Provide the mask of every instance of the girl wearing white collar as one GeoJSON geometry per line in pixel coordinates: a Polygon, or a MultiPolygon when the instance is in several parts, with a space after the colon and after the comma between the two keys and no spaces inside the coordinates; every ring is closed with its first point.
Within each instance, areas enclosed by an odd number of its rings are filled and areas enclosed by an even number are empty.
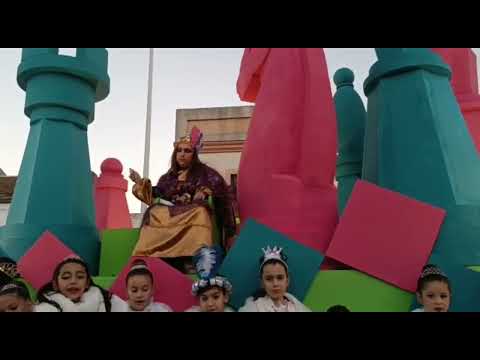
{"type": "Polygon", "coordinates": [[[48,304],[53,306],[61,312],[115,312],[122,311],[125,305],[124,301],[95,284],[90,275],[87,264],[83,260],[76,256],[69,256],[56,266],[54,272],[53,279],[39,290],[38,295],[38,300],[41,304],[48,304]]]}
{"type": "Polygon", "coordinates": [[[288,266],[286,257],[282,252],[282,248],[275,247],[271,250],[269,246],[267,249],[263,249],[264,255],[260,260],[260,274],[262,289],[258,290],[254,296],[248,298],[244,306],[238,312],[310,312],[310,310],[292,295],[287,292],[289,284],[289,279],[288,266]]]}
{"type": "Polygon", "coordinates": [[[129,271],[126,278],[126,283],[128,296],[126,312],[172,312],[172,309],[168,305],[160,303],[155,303],[153,299],[154,289],[154,278],[152,273],[145,262],[141,259],[137,259],[132,264],[132,266],[129,271]]]}

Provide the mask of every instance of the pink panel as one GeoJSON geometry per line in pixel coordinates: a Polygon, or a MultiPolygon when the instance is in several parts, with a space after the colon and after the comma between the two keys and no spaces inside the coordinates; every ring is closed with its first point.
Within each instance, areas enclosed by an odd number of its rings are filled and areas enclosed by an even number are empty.
{"type": "Polygon", "coordinates": [[[55,267],[68,256],[76,254],[71,249],[66,246],[54,235],[48,231],[45,231],[35,243],[18,262],[18,268],[21,274],[32,286],[38,290],[40,287],[51,281],[55,267]]]}
{"type": "Polygon", "coordinates": [[[327,256],[384,281],[411,292],[415,291],[418,278],[431,253],[445,215],[444,210],[412,199],[398,193],[384,189],[367,182],[358,180],[355,186],[327,252],[327,256]]]}

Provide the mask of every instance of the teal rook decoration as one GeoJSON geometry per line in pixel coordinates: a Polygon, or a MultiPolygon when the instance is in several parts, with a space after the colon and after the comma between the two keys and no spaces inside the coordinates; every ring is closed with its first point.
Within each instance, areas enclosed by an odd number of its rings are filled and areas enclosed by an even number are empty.
{"type": "Polygon", "coordinates": [[[366,113],[364,105],[360,97],[353,87],[354,78],[354,74],[349,68],[341,68],[334,75],[334,82],[337,86],[337,90],[334,96],[334,100],[336,111],[338,139],[338,154],[336,168],[336,177],[338,184],[338,191],[337,193],[339,214],[342,214],[357,179],[361,179],[364,137],[366,118],[366,113]]]}
{"type": "Polygon", "coordinates": [[[17,82],[26,93],[25,113],[30,119],[30,130],[12,202],[6,224],[0,233],[0,251],[17,260],[27,251],[45,230],[49,230],[87,262],[93,274],[97,274],[100,247],[98,231],[96,227],[91,168],[90,164],[87,133],[87,127],[94,119],[95,103],[104,99],[109,95],[110,81],[107,70],[108,66],[108,54],[105,48],[78,48],[75,57],[59,55],[59,48],[24,48],[17,74],[17,82]]]}
{"type": "Polygon", "coordinates": [[[468,265],[480,265],[480,193],[477,188],[480,183],[480,160],[464,120],[450,83],[451,71],[438,55],[425,48],[379,48],[375,50],[378,58],[364,84],[364,89],[368,99],[368,118],[366,127],[363,172],[363,178],[380,186],[444,209],[448,212],[433,251],[437,256],[443,256],[456,263],[468,265]]]}

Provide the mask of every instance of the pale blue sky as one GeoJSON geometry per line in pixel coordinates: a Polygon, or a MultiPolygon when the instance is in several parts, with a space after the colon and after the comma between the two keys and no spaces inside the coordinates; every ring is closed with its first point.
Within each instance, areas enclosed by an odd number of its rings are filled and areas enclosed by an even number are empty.
{"type": "MultiPolygon", "coordinates": [[[[175,129],[175,109],[250,105],[240,101],[236,93],[236,82],[243,50],[234,48],[184,49],[173,49],[157,48],[155,52],[154,83],[152,117],[152,140],[150,170],[151,178],[155,181],[168,169],[175,129]]],[[[133,167],[141,173],[143,169],[144,136],[146,112],[148,57],[148,49],[132,48],[109,48],[109,72],[111,79],[111,92],[107,99],[97,104],[95,121],[89,128],[89,141],[92,170],[99,174],[101,162],[108,157],[116,157],[123,163],[125,178],[129,167],[133,167]]],[[[29,130],[28,120],[23,113],[25,94],[16,83],[16,70],[20,61],[21,49],[17,48],[0,49],[0,80],[0,96],[2,100],[0,108],[0,133],[2,137],[2,150],[0,154],[0,167],[9,175],[17,175],[20,166],[29,130]]],[[[341,67],[350,67],[354,72],[356,77],[355,86],[363,98],[362,84],[370,67],[376,60],[373,48],[327,48],[325,51],[331,79],[336,70],[341,67]]],[[[129,192],[128,199],[131,212],[139,212],[140,203],[129,192]]],[[[478,57],[480,49],[474,49],[478,57]]],[[[66,49],[67,54],[72,49],[66,49]]]]}

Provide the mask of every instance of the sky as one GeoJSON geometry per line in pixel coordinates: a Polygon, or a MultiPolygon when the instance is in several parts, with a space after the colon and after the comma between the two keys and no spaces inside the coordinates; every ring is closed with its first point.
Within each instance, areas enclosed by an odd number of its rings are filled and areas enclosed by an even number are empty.
{"type": "MultiPolygon", "coordinates": [[[[168,169],[175,133],[175,121],[177,109],[252,105],[239,100],[236,90],[236,84],[243,52],[242,48],[155,48],[152,108],[152,126],[150,176],[154,183],[168,169]]],[[[130,166],[142,174],[147,100],[149,48],[107,48],[109,55],[109,73],[111,80],[110,94],[106,99],[96,105],[95,120],[88,128],[91,169],[99,175],[101,162],[110,156],[119,159],[124,167],[123,174],[127,179],[130,166]]],[[[0,133],[1,137],[0,168],[8,175],[18,175],[29,130],[29,120],[24,114],[25,93],[16,84],[16,72],[21,58],[21,48],[2,48],[0,52],[0,100],[0,133]]],[[[324,48],[330,77],[341,67],[349,67],[355,72],[355,87],[366,103],[362,88],[362,84],[376,58],[373,48],[324,48]]],[[[130,212],[140,212],[140,202],[131,195],[131,181],[127,195],[130,212]]],[[[60,53],[72,56],[76,50],[72,48],[61,48],[60,53]]],[[[475,53],[480,56],[480,49],[474,48],[475,53]]],[[[332,91],[336,90],[332,81],[332,91]]]]}

